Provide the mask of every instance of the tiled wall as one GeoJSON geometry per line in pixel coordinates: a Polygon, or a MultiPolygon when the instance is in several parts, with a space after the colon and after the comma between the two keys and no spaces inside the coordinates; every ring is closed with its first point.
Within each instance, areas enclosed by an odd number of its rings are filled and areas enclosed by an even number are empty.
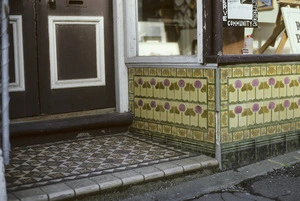
{"type": "Polygon", "coordinates": [[[221,143],[235,142],[242,141],[246,139],[258,138],[263,136],[280,135],[280,134],[300,129],[300,65],[264,64],[266,65],[228,66],[221,69],[221,132],[221,143]]]}
{"type": "Polygon", "coordinates": [[[211,69],[158,68],[129,68],[129,75],[130,106],[135,118],[132,129],[138,132],[164,138],[176,139],[181,142],[188,142],[204,146],[214,153],[215,135],[215,130],[216,126],[215,119],[215,70],[211,69]]]}
{"type": "Polygon", "coordinates": [[[222,66],[216,69],[186,68],[129,68],[130,106],[135,118],[131,130],[147,135],[169,139],[180,143],[188,148],[196,149],[197,151],[214,155],[216,150],[216,143],[217,131],[220,130],[222,166],[230,169],[234,163],[245,164],[283,153],[300,147],[300,64],[255,64],[222,66]],[[220,97],[220,114],[216,113],[217,104],[216,97],[220,97]],[[216,121],[216,117],[220,117],[220,121],[216,121]],[[220,74],[220,78],[215,77],[220,74]]]}
{"type": "Polygon", "coordinates": [[[224,169],[247,164],[298,149],[300,145],[300,64],[252,64],[250,65],[234,65],[221,67],[220,77],[221,76],[220,90],[221,106],[220,119],[222,165],[224,169]]]}

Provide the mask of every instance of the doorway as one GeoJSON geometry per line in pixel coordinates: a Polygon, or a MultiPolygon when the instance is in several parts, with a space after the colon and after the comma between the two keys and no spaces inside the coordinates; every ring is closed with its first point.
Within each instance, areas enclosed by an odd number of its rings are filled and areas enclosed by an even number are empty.
{"type": "Polygon", "coordinates": [[[112,0],[106,0],[97,1],[91,0],[65,0],[67,1],[43,0],[28,1],[10,0],[10,7],[11,11],[10,28],[10,95],[11,99],[10,104],[10,117],[14,118],[83,111],[96,109],[115,108],[115,97],[114,58],[113,31],[113,17],[112,0]]]}

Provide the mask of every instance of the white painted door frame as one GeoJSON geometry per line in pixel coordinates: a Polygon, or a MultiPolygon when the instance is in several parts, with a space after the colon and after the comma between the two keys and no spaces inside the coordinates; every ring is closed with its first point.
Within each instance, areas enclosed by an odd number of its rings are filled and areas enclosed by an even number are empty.
{"type": "Polygon", "coordinates": [[[125,35],[124,28],[125,30],[124,23],[124,0],[113,0],[113,4],[114,34],[114,40],[115,62],[115,81],[116,103],[116,111],[121,113],[128,112],[129,110],[128,86],[128,70],[125,64],[125,60],[124,55],[125,57],[124,48],[125,43],[124,40],[125,35]]]}

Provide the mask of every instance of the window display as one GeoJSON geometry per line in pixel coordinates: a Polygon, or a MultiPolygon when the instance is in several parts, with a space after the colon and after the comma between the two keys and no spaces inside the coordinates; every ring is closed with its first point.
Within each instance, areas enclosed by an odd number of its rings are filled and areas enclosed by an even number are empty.
{"type": "MultiPolygon", "coordinates": [[[[223,55],[230,54],[291,54],[298,53],[292,47],[294,44],[288,36],[287,29],[293,21],[289,20],[284,20],[282,9],[288,7],[299,10],[300,2],[299,0],[258,0],[254,1],[240,0],[223,0],[223,10],[227,11],[223,15],[223,55]],[[244,12],[237,12],[242,9],[244,12]],[[248,15],[252,14],[252,18],[248,15]],[[251,8],[253,12],[251,13],[251,8]]],[[[293,15],[296,21],[300,21],[300,13],[293,15]]]]}
{"type": "Polygon", "coordinates": [[[187,1],[183,0],[138,0],[138,47],[137,51],[139,56],[165,56],[188,55],[195,55],[195,48],[197,37],[197,5],[196,0],[191,0],[187,1]]]}

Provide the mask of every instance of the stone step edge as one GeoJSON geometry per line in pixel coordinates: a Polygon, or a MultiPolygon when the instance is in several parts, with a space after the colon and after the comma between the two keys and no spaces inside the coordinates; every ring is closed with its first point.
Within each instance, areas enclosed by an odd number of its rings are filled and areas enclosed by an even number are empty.
{"type": "Polygon", "coordinates": [[[138,184],[156,179],[157,179],[192,171],[199,170],[211,167],[218,167],[218,163],[216,159],[203,155],[198,156],[152,165],[125,171],[108,174],[63,182],[40,187],[32,188],[8,193],[8,201],[31,200],[39,200],[43,201],[54,200],[61,200],[74,198],[80,196],[97,193],[106,190],[134,184],[138,184]]]}

